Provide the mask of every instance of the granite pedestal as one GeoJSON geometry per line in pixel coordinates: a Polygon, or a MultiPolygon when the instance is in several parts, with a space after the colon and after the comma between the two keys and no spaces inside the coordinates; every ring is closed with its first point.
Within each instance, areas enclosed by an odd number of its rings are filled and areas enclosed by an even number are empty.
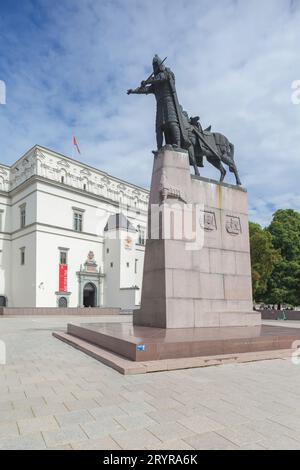
{"type": "Polygon", "coordinates": [[[141,305],[141,309],[135,313],[133,324],[161,328],[185,328],[259,325],[261,321],[259,313],[253,313],[247,197],[247,192],[242,188],[198,177],[191,177],[188,153],[169,150],[160,151],[154,161],[148,216],[149,237],[146,245],[141,305]],[[161,213],[159,226],[159,212],[161,213]]]}

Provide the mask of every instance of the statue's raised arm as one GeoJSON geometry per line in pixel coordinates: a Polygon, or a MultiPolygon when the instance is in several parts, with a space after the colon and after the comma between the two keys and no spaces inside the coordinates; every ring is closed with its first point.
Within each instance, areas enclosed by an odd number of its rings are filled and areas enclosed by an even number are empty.
{"type": "Polygon", "coordinates": [[[127,90],[127,93],[128,95],[133,94],[149,94],[154,92],[151,90],[151,86],[141,86],[135,89],[131,89],[127,90]]]}

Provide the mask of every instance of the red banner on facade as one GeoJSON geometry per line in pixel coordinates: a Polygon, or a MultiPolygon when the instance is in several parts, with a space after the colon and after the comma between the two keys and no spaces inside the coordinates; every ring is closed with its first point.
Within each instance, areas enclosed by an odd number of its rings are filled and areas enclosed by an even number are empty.
{"type": "Polygon", "coordinates": [[[59,265],[59,292],[67,292],[68,287],[67,286],[67,276],[68,266],[66,265],[59,265]]]}

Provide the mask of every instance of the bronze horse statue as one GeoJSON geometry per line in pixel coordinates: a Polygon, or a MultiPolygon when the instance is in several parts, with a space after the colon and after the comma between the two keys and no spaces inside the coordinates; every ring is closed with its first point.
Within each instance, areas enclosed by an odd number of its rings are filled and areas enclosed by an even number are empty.
{"type": "MultiPolygon", "coordinates": [[[[190,165],[194,167],[195,173],[196,176],[200,176],[198,167],[203,167],[203,157],[205,156],[208,162],[220,171],[220,181],[222,182],[226,175],[226,171],[222,163],[226,164],[231,172],[235,175],[237,185],[241,185],[241,181],[239,175],[234,159],[234,145],[222,133],[210,132],[210,127],[203,131],[199,121],[199,116],[188,119],[188,127],[187,127],[190,146],[188,148],[190,165]]],[[[187,119],[187,113],[183,112],[183,113],[187,119]]]]}

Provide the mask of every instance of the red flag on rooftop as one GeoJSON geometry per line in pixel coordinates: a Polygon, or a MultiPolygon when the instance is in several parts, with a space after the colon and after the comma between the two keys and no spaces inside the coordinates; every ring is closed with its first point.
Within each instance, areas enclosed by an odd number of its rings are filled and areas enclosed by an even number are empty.
{"type": "Polygon", "coordinates": [[[73,144],[76,148],[78,153],[81,154],[79,147],[77,143],[76,137],[74,135],[73,138],[73,144]]]}

